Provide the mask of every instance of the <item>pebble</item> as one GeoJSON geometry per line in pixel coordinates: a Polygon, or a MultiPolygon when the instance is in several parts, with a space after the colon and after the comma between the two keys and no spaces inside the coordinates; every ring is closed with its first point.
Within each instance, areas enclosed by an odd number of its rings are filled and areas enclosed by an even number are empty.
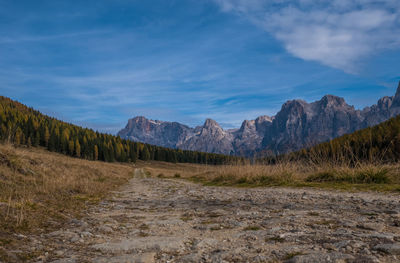
{"type": "Polygon", "coordinates": [[[349,193],[309,189],[209,187],[178,180],[151,178],[134,178],[111,197],[97,205],[90,206],[85,217],[78,219],[72,219],[66,228],[44,235],[40,235],[26,239],[37,254],[48,253],[37,261],[62,263],[85,262],[184,262],[292,262],[296,263],[321,262],[398,262],[400,247],[397,242],[400,238],[400,227],[396,226],[400,209],[397,195],[393,196],[374,193],[349,193]]]}
{"type": "Polygon", "coordinates": [[[380,251],[388,254],[395,255],[400,255],[400,245],[398,244],[378,244],[378,245],[374,247],[374,250],[380,251]]]}

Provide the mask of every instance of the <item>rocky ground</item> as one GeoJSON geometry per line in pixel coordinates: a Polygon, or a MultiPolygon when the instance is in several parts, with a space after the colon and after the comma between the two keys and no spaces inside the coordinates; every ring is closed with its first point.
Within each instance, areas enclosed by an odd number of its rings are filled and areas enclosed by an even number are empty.
{"type": "Polygon", "coordinates": [[[371,193],[341,193],[322,190],[274,188],[242,188],[206,187],[179,179],[143,178],[136,177],[108,199],[87,211],[87,215],[80,219],[72,219],[67,228],[45,235],[26,238],[31,250],[43,251],[42,255],[32,261],[57,263],[76,262],[273,262],[400,262],[400,195],[387,195],[371,193]]]}

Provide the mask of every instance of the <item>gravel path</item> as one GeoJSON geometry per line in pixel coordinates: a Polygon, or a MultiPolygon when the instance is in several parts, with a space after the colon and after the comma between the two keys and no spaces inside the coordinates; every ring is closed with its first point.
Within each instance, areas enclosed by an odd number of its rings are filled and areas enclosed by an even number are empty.
{"type": "Polygon", "coordinates": [[[255,188],[251,189],[220,187],[208,187],[179,180],[152,178],[135,178],[108,199],[87,211],[87,215],[79,220],[72,220],[67,228],[37,238],[32,242],[41,249],[45,248],[49,252],[34,260],[38,262],[181,262],[400,262],[400,197],[396,195],[388,195],[369,193],[340,193],[320,190],[275,188],[255,188]]]}

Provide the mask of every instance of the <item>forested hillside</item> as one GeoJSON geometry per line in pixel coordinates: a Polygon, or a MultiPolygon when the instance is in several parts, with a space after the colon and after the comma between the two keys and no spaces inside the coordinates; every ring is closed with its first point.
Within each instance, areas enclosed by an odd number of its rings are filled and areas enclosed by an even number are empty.
{"type": "Polygon", "coordinates": [[[242,160],[236,157],[192,151],[178,150],[129,141],[113,135],[96,132],[92,130],[67,123],[45,115],[20,103],[5,97],[0,96],[0,141],[7,141],[16,145],[39,146],[46,147],[49,151],[59,152],[68,155],[90,160],[99,160],[109,162],[134,162],[138,159],[146,161],[151,160],[171,162],[182,162],[208,164],[225,164],[242,160]]]}
{"type": "Polygon", "coordinates": [[[393,163],[400,160],[400,115],[378,125],[357,131],[307,149],[303,149],[299,151],[284,155],[268,158],[268,162],[273,162],[284,160],[304,160],[319,164],[325,162],[332,162],[338,164],[346,164],[353,165],[361,162],[365,162],[378,164],[387,163],[393,163]]]}

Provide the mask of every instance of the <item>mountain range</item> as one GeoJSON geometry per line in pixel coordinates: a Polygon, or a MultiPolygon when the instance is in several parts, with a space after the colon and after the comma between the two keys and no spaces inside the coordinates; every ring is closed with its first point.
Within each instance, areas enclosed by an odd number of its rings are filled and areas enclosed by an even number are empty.
{"type": "Polygon", "coordinates": [[[253,120],[245,120],[239,129],[232,129],[224,130],[215,120],[207,119],[203,125],[193,128],[177,122],[170,122],[155,120],[149,120],[142,116],[136,117],[129,120],[125,128],[118,132],[119,136],[123,138],[165,147],[233,155],[251,156],[261,153],[265,155],[280,154],[298,150],[305,147],[309,147],[358,130],[378,124],[390,118],[400,114],[400,81],[395,96],[386,96],[378,100],[377,104],[358,110],[347,104],[343,98],[332,95],[325,95],[321,100],[310,103],[297,99],[288,101],[282,105],[281,110],[274,116],[261,116],[253,120]]]}

